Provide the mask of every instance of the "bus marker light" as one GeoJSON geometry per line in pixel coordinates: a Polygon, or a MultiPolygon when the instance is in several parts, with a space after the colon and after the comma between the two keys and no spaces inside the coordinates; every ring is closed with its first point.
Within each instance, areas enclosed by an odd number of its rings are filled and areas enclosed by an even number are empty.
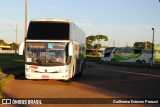
{"type": "Polygon", "coordinates": [[[42,75],[41,78],[48,79],[50,77],[47,75],[42,75]]]}
{"type": "Polygon", "coordinates": [[[38,69],[40,67],[36,66],[28,66],[31,68],[38,69]]]}

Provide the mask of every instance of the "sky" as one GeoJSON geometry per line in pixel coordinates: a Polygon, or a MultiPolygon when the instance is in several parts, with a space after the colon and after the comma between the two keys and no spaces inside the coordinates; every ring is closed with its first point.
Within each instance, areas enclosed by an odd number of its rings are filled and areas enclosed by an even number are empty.
{"type": "MultiPolygon", "coordinates": [[[[155,43],[160,45],[160,4],[159,0],[28,0],[28,24],[31,19],[44,18],[59,18],[70,19],[86,33],[86,36],[101,34],[108,36],[109,41],[105,42],[101,41],[103,45],[112,46],[124,46],[126,45],[133,46],[133,43],[137,41],[152,41],[153,33],[152,28],[156,29],[155,30],[155,43]]],[[[0,0],[0,39],[3,39],[6,43],[16,42],[16,24],[18,24],[18,43],[21,43],[24,39],[24,0],[0,0]]]]}

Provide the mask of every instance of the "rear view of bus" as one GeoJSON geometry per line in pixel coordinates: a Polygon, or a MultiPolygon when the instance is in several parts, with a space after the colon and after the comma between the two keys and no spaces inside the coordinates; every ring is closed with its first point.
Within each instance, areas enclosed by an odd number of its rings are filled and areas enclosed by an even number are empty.
{"type": "Polygon", "coordinates": [[[78,41],[75,39],[75,36],[79,38],[85,38],[85,36],[83,32],[78,28],[78,32],[75,28],[76,26],[71,21],[59,19],[38,19],[36,20],[32,20],[29,25],[27,36],[25,42],[25,46],[24,50],[25,56],[25,75],[27,79],[52,79],[65,80],[69,80],[73,77],[78,73],[82,73],[84,65],[85,55],[85,39],[78,41]],[[79,50],[75,52],[75,45],[80,48],[79,49],[79,50]],[[82,55],[83,57],[80,56],[82,55]]]}

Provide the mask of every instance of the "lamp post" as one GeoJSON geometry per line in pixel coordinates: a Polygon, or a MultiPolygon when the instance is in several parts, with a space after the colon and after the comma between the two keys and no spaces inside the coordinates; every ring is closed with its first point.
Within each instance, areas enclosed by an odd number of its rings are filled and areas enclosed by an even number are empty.
{"type": "Polygon", "coordinates": [[[28,0],[25,0],[25,24],[24,29],[25,27],[24,31],[24,35],[26,38],[27,30],[27,22],[28,18],[27,20],[28,15],[27,17],[28,13],[28,10],[27,12],[28,8],[27,9],[28,5],[28,0]]]}
{"type": "Polygon", "coordinates": [[[152,45],[152,54],[151,63],[151,67],[153,64],[153,60],[154,60],[153,56],[154,52],[154,28],[152,28],[153,32],[152,45]]]}
{"type": "MultiPolygon", "coordinates": [[[[16,45],[15,46],[18,44],[18,23],[16,23],[16,29],[12,27],[14,26],[10,24],[9,26],[10,26],[14,29],[12,30],[16,32],[16,44],[15,42],[16,45]]],[[[17,47],[15,47],[15,54],[17,53],[17,47]]],[[[13,46],[12,47],[13,49],[13,46]]]]}

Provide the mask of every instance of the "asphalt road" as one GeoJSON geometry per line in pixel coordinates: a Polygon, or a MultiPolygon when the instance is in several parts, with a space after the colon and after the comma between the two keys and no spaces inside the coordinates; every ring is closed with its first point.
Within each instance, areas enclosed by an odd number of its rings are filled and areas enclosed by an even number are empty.
{"type": "MultiPolygon", "coordinates": [[[[9,82],[7,87],[3,93],[5,98],[73,98],[73,100],[76,98],[89,98],[85,100],[91,101],[90,98],[132,98],[160,98],[160,69],[155,69],[139,67],[114,66],[96,64],[94,63],[88,62],[87,67],[84,71],[84,75],[81,77],[75,77],[72,81],[71,83],[61,81],[51,80],[27,80],[22,77],[18,79],[14,79],[9,82]]],[[[55,104],[53,105],[46,105],[44,106],[69,107],[71,106],[76,107],[82,107],[80,106],[87,107],[116,107],[129,107],[127,106],[136,107],[159,107],[159,105],[153,104],[152,105],[148,104],[64,104],[55,104]]],[[[4,107],[17,106],[21,107],[22,105],[4,105],[4,107]]],[[[29,107],[34,105],[24,105],[22,106],[25,107],[29,107]]]]}

